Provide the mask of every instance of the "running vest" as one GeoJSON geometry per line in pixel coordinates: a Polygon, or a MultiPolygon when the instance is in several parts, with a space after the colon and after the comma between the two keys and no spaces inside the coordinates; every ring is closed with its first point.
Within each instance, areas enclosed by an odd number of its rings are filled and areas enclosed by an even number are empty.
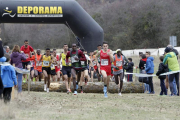
{"type": "Polygon", "coordinates": [[[88,60],[84,61],[79,61],[81,62],[81,66],[82,68],[86,68],[87,66],[87,62],[88,60]]]}
{"type": "Polygon", "coordinates": [[[70,51],[71,63],[72,67],[77,68],[81,68],[81,64],[80,60],[75,60],[75,57],[78,57],[79,58],[78,54],[78,50],[76,50],[76,54],[72,54],[72,51],[70,51]]]}
{"type": "MultiPolygon", "coordinates": [[[[67,65],[66,64],[66,54],[62,53],[61,56],[62,62],[62,66],[71,66],[71,64],[67,65]]],[[[69,56],[69,58],[70,58],[70,57],[69,56]]]]}
{"type": "MultiPolygon", "coordinates": [[[[102,49],[100,52],[100,65],[102,66],[106,66],[111,67],[111,65],[110,56],[106,53],[102,52],[104,51],[102,49]]],[[[110,50],[111,49],[108,49],[108,53],[110,50]]]]}
{"type": "Polygon", "coordinates": [[[117,69],[113,68],[113,72],[114,70],[115,72],[123,69],[123,63],[122,65],[123,61],[123,58],[121,54],[120,59],[117,57],[117,53],[115,56],[114,66],[118,67],[119,69],[120,70],[115,70],[117,69]]]}
{"type": "Polygon", "coordinates": [[[42,67],[50,67],[51,66],[50,61],[51,63],[51,56],[46,57],[46,55],[43,55],[42,67]]]}

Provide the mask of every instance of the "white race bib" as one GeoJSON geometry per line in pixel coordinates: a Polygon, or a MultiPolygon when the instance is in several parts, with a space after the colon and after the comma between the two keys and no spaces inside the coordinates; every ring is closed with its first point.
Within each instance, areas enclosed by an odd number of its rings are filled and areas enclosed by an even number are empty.
{"type": "Polygon", "coordinates": [[[49,61],[43,61],[43,66],[46,66],[44,67],[49,66],[49,61]]]}
{"type": "Polygon", "coordinates": [[[96,65],[96,61],[94,61],[93,64],[94,67],[96,65]]]}
{"type": "Polygon", "coordinates": [[[81,61],[81,65],[85,65],[85,61],[81,61]]]}
{"type": "Polygon", "coordinates": [[[38,63],[40,64],[36,63],[36,66],[42,66],[42,62],[38,63]]]}
{"type": "Polygon", "coordinates": [[[122,66],[122,61],[116,61],[116,66],[119,66],[117,67],[122,66]]]}
{"type": "Polygon", "coordinates": [[[106,66],[108,65],[108,59],[101,59],[101,65],[106,66]]]}
{"type": "Polygon", "coordinates": [[[28,57],[29,59],[29,54],[25,54],[27,60],[28,57]]]}
{"type": "Polygon", "coordinates": [[[72,59],[72,61],[70,62],[74,63],[79,62],[79,60],[75,60],[75,58],[78,56],[73,56],[72,59]]]}
{"type": "Polygon", "coordinates": [[[55,65],[53,64],[51,64],[51,70],[54,70],[55,69],[55,65]]]}

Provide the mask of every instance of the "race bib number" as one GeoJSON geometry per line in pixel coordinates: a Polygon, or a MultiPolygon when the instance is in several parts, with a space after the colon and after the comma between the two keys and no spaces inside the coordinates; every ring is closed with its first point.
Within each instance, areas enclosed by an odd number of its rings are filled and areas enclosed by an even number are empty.
{"type": "Polygon", "coordinates": [[[51,64],[51,70],[54,70],[55,69],[55,65],[51,64]]]}
{"type": "Polygon", "coordinates": [[[43,66],[49,66],[49,61],[43,61],[43,66]]]}
{"type": "Polygon", "coordinates": [[[29,59],[29,54],[25,54],[27,60],[28,57],[29,59]]]}
{"type": "Polygon", "coordinates": [[[116,64],[116,66],[122,66],[122,61],[117,61],[116,64]]]}
{"type": "Polygon", "coordinates": [[[79,60],[75,60],[76,56],[74,56],[73,58],[72,56],[72,61],[70,62],[74,63],[79,62],[79,60]]]}
{"type": "Polygon", "coordinates": [[[108,59],[101,59],[101,65],[106,66],[108,65],[108,59]]]}
{"type": "Polygon", "coordinates": [[[42,62],[38,63],[40,64],[36,63],[36,66],[42,66],[42,62]]]}
{"type": "Polygon", "coordinates": [[[81,61],[81,65],[85,65],[85,61],[81,61]]]}
{"type": "Polygon", "coordinates": [[[31,60],[31,63],[30,61],[32,67],[34,64],[31,60]]]}

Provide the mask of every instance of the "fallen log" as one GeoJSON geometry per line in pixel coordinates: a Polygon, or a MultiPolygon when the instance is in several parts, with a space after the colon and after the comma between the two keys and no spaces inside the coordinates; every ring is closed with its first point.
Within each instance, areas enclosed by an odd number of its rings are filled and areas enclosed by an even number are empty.
{"type": "MultiPolygon", "coordinates": [[[[144,84],[137,82],[124,82],[123,86],[122,93],[143,93],[144,91],[144,84]]],[[[103,91],[104,83],[102,82],[88,82],[86,86],[84,84],[83,89],[83,91],[86,93],[103,93],[103,91]]],[[[67,92],[65,85],[65,83],[63,82],[59,83],[51,83],[50,86],[50,92],[67,92]]],[[[44,90],[44,82],[31,82],[30,89],[30,91],[36,91],[43,92],[44,90]]],[[[110,82],[109,87],[109,88],[108,92],[111,93],[118,93],[118,87],[114,82],[110,82]]],[[[28,84],[27,82],[22,84],[22,89],[26,91],[28,90],[28,84]]],[[[71,83],[71,89],[73,92],[73,86],[71,83]]],[[[80,85],[78,91],[79,93],[80,91],[80,85]]]]}

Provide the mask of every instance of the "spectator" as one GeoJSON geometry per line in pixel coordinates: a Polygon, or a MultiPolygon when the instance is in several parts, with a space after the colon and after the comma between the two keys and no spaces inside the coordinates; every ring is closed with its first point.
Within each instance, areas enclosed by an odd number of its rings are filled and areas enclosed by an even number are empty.
{"type": "MultiPolygon", "coordinates": [[[[26,57],[24,53],[20,53],[20,47],[17,45],[15,45],[12,51],[11,58],[11,65],[15,65],[15,67],[22,69],[23,69],[22,62],[22,60],[26,60],[26,57]]],[[[20,93],[21,95],[22,89],[22,74],[21,73],[17,73],[18,81],[18,93],[20,93]]]]}
{"type": "MultiPolygon", "coordinates": [[[[168,47],[166,47],[165,52],[165,57],[163,61],[164,64],[167,65],[168,65],[169,71],[179,71],[179,65],[176,54],[173,52],[171,51],[173,50],[168,47]]],[[[174,91],[174,87],[173,83],[174,77],[175,79],[178,91],[178,94],[177,94],[179,97],[179,72],[176,73],[170,74],[169,77],[169,85],[171,93],[171,95],[176,95],[176,93],[174,91]]]]}
{"type": "MultiPolygon", "coordinates": [[[[5,103],[10,102],[11,96],[12,88],[15,84],[15,87],[17,87],[17,80],[15,70],[13,66],[9,65],[2,65],[1,68],[1,75],[4,87],[3,94],[4,101],[5,103]]],[[[10,56],[9,54],[5,54],[6,60],[6,62],[10,62],[10,56]]]]}
{"type": "MultiPolygon", "coordinates": [[[[151,75],[152,74],[154,73],[154,62],[153,64],[154,58],[150,56],[150,52],[148,52],[150,51],[146,52],[146,56],[147,58],[145,71],[146,73],[151,75]]],[[[150,94],[154,94],[153,80],[151,79],[154,77],[148,77],[148,79],[150,90],[150,94]]]]}
{"type": "MultiPolygon", "coordinates": [[[[139,65],[139,69],[141,74],[145,74],[145,70],[146,64],[147,59],[145,54],[141,54],[141,59],[139,65]]],[[[139,77],[139,82],[143,82],[145,86],[145,90],[144,93],[149,92],[150,91],[149,87],[149,83],[147,77],[139,77]]]]}
{"type": "Polygon", "coordinates": [[[157,71],[156,75],[160,77],[157,77],[160,79],[160,83],[161,89],[160,95],[164,95],[162,94],[167,95],[167,89],[166,89],[164,81],[166,77],[165,75],[163,76],[159,76],[159,75],[163,73],[168,72],[168,68],[167,65],[164,65],[163,62],[164,57],[162,55],[160,58],[160,62],[158,72],[157,71]]]}
{"type": "MultiPolygon", "coordinates": [[[[133,73],[133,69],[134,63],[132,62],[132,58],[128,58],[128,65],[123,67],[125,69],[127,73],[133,73]]],[[[132,74],[128,74],[127,77],[127,81],[129,82],[133,82],[133,78],[132,80],[133,75],[132,74]]]]}

